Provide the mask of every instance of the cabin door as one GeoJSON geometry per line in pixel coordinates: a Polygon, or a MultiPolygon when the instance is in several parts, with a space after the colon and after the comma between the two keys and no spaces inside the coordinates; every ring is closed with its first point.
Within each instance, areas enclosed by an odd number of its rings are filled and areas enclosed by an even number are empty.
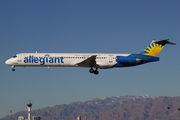
{"type": "Polygon", "coordinates": [[[21,62],[22,56],[22,54],[18,54],[17,57],[17,62],[21,62]]]}
{"type": "Polygon", "coordinates": [[[109,63],[112,63],[113,61],[113,55],[109,55],[109,63]]]}

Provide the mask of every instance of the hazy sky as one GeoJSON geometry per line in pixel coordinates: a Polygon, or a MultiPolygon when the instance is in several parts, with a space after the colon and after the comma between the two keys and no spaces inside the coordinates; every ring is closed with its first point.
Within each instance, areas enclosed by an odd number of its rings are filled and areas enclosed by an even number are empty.
{"type": "Polygon", "coordinates": [[[71,0],[66,1],[54,0],[29,0],[0,0],[0,52],[1,56],[0,63],[0,118],[10,115],[10,110],[13,110],[13,114],[22,110],[27,110],[27,104],[30,97],[33,104],[32,109],[39,109],[45,107],[50,107],[55,105],[73,103],[71,102],[91,100],[95,98],[104,97],[131,95],[140,95],[142,94],[156,96],[180,96],[180,66],[179,62],[180,58],[179,54],[180,50],[179,44],[180,26],[180,0],[174,0],[112,0],[114,1],[106,0],[77,0],[79,1],[71,0]],[[11,72],[11,67],[6,65],[5,61],[17,53],[30,52],[37,52],[74,53],[78,52],[89,53],[134,53],[143,51],[149,45],[153,39],[165,39],[169,38],[171,42],[178,43],[174,46],[166,45],[158,56],[160,61],[139,66],[126,68],[118,68],[103,70],[99,70],[99,75],[90,74],[88,68],[75,68],[53,67],[49,68],[43,67],[17,67],[15,72],[11,72]]]}

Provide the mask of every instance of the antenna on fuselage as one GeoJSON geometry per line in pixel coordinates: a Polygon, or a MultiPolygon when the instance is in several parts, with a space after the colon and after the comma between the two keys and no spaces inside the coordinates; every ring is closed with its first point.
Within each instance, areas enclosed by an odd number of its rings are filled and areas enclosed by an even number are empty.
{"type": "Polygon", "coordinates": [[[37,53],[37,52],[38,51],[34,52],[37,53]]]}

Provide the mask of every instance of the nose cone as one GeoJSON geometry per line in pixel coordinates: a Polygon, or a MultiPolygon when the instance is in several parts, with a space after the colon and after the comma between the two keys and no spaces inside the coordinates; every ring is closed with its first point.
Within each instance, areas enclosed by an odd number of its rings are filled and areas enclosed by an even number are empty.
{"type": "Polygon", "coordinates": [[[9,59],[5,61],[5,64],[10,65],[12,64],[10,59],[9,59]]]}

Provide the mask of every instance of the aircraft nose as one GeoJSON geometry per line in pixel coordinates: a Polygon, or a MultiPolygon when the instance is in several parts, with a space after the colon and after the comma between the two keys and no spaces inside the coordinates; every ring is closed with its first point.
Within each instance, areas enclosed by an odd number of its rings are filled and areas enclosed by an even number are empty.
{"type": "Polygon", "coordinates": [[[5,64],[10,65],[11,65],[11,60],[9,59],[5,61],[5,64]]]}

